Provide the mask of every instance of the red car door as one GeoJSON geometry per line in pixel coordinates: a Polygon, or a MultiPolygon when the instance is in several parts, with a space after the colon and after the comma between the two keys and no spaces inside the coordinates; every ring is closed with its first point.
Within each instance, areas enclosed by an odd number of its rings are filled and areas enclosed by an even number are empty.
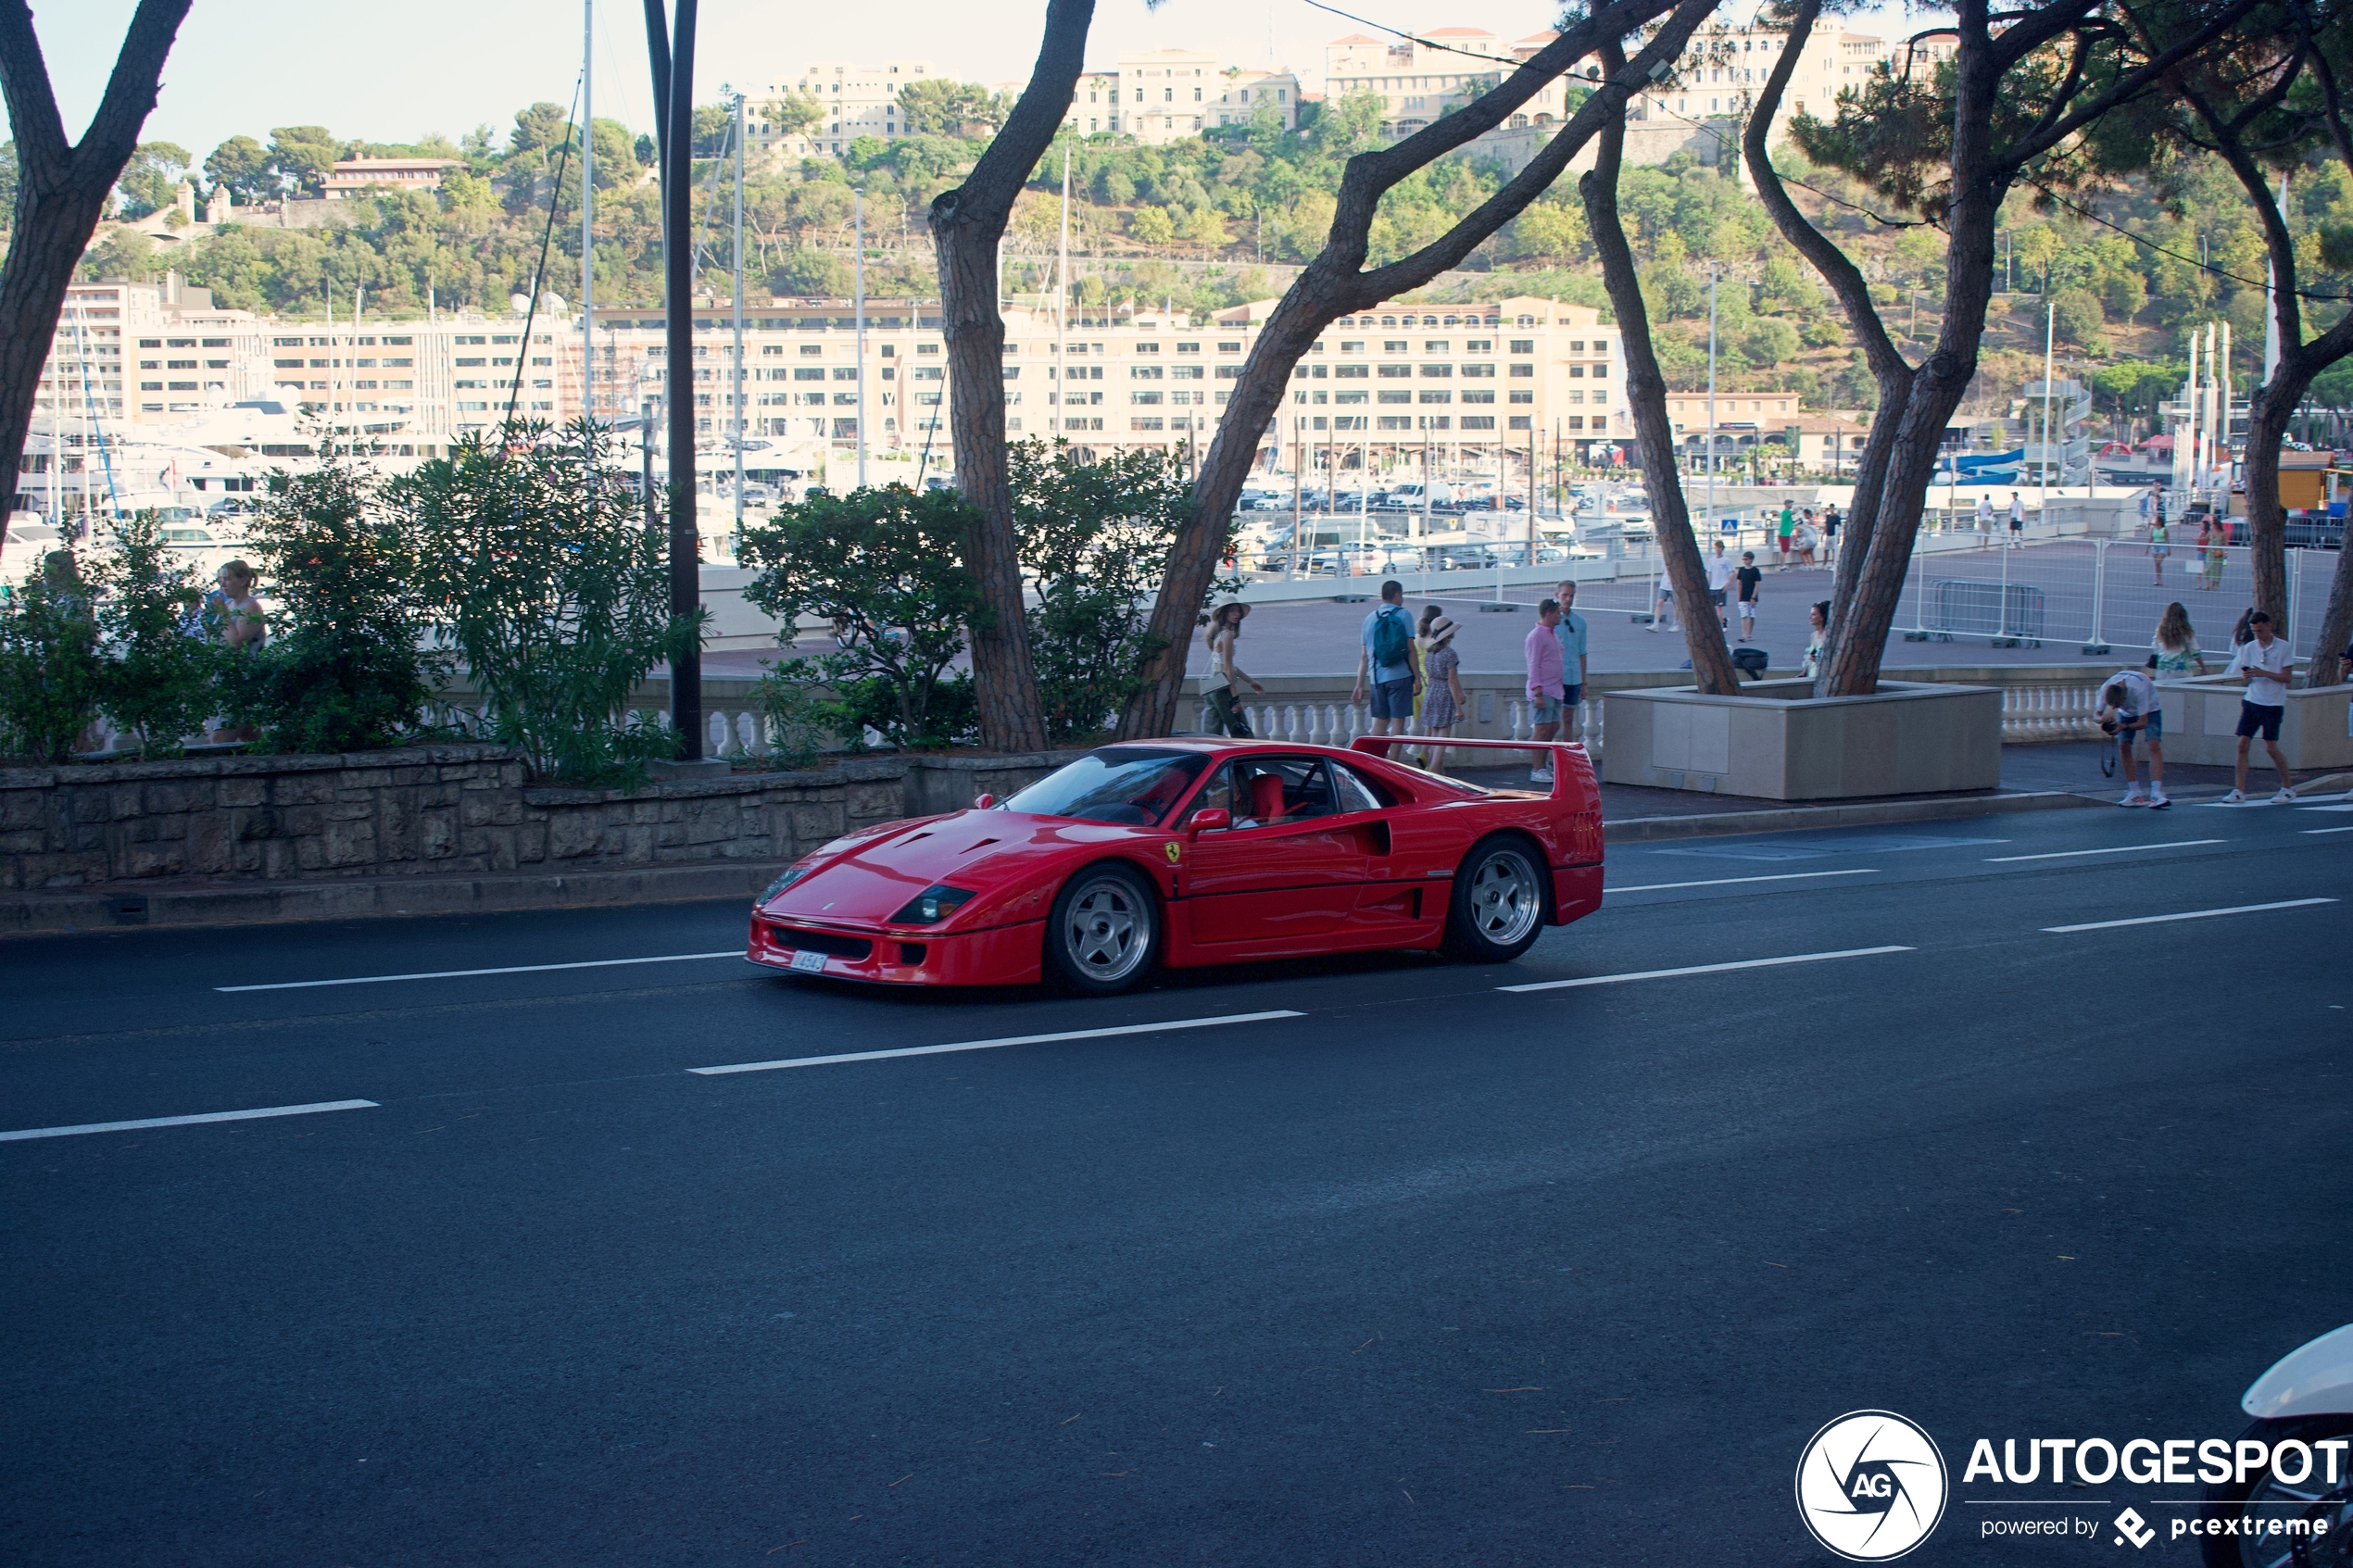
{"type": "Polygon", "coordinates": [[[1195,809],[1215,806],[1231,812],[1233,827],[1199,834],[1184,852],[1186,901],[1192,941],[1203,944],[1251,943],[1288,946],[1297,939],[1331,933],[1347,921],[1367,872],[1364,834],[1340,815],[1321,758],[1256,756],[1230,760],[1194,800],[1195,809]]]}

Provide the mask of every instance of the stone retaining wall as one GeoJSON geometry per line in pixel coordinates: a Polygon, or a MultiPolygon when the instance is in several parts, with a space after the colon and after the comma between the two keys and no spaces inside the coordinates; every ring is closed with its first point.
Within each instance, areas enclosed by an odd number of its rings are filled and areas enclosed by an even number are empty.
{"type": "Polygon", "coordinates": [[[600,871],[730,862],[786,863],[841,833],[898,818],[956,809],[981,792],[1007,795],[1080,753],[856,759],[820,770],[669,781],[634,792],[532,785],[512,753],[488,746],[431,746],[342,756],[206,758],[167,761],[0,770],[0,891],[25,892],[184,881],[231,884],[416,875],[600,871]]]}

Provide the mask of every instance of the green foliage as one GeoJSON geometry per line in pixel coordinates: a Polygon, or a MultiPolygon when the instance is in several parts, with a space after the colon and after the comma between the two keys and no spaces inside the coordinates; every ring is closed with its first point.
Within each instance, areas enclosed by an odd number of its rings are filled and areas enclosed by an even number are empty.
{"type": "MultiPolygon", "coordinates": [[[[1065,443],[1030,440],[1009,448],[1009,465],[1023,571],[1036,581],[1040,603],[1026,612],[1049,738],[1063,742],[1096,735],[1145,683],[1139,671],[1164,644],[1149,633],[1150,608],[1168,550],[1190,508],[1189,488],[1175,458],[1151,447],[1119,452],[1098,463],[1080,462],[1065,443]]],[[[1213,583],[1210,594],[1235,584],[1213,583]]]]}
{"type": "Polygon", "coordinates": [[[271,132],[271,141],[267,150],[271,168],[281,185],[292,188],[308,196],[320,195],[333,163],[342,157],[342,145],[324,126],[279,127],[271,132]]]}
{"type": "Polygon", "coordinates": [[[246,206],[257,202],[276,189],[269,155],[262,144],[250,136],[236,135],[222,143],[204,163],[204,172],[213,187],[227,186],[234,198],[246,206]]]}
{"type": "Polygon", "coordinates": [[[386,504],[377,479],[340,462],[328,462],[310,473],[273,473],[260,513],[247,523],[253,558],[273,611],[267,642],[237,650],[223,661],[223,682],[234,718],[258,727],[266,748],[280,752],[346,752],[392,746],[415,728],[447,660],[424,648],[432,621],[421,581],[424,575],[418,533],[406,514],[386,504]]]}
{"type": "Polygon", "coordinates": [[[976,83],[933,79],[908,83],[898,95],[902,118],[908,131],[914,134],[950,137],[970,135],[985,140],[1000,128],[1011,110],[1013,101],[976,83]]]}
{"type": "Polygon", "coordinates": [[[97,621],[106,662],[100,686],[100,710],[123,733],[136,736],[141,758],[179,751],[183,736],[202,731],[216,701],[212,679],[220,650],[205,634],[200,614],[204,593],[194,567],[173,558],[155,512],[145,510],[114,524],[115,550],[93,571],[97,621]]]}
{"type": "Polygon", "coordinates": [[[798,246],[784,252],[781,261],[770,271],[770,287],[776,295],[836,297],[849,294],[852,282],[850,266],[841,257],[832,252],[808,246],[798,246]]]}
{"type": "Polygon", "coordinates": [[[1175,236],[1175,226],[1164,208],[1157,207],[1145,207],[1134,211],[1130,220],[1130,235],[1139,243],[1150,245],[1167,245],[1175,236]]]}
{"type": "Polygon", "coordinates": [[[746,527],[736,558],[758,573],[745,589],[746,598],[789,628],[802,615],[833,621],[842,649],[803,678],[829,683],[837,696],[823,709],[826,724],[856,746],[869,726],[898,746],[949,745],[969,734],[975,717],[967,678],[950,680],[946,671],[964,647],[965,626],[984,610],[976,583],[961,561],[970,518],[966,505],[950,491],[918,494],[899,483],[837,496],[819,488],[799,504],[779,508],[769,522],[746,527]]]}
{"type": "Polygon", "coordinates": [[[2080,286],[2059,290],[2050,297],[2055,316],[2055,331],[2061,339],[2092,349],[2104,348],[2106,318],[2100,296],[2088,289],[2080,286]]]}
{"type": "Polygon", "coordinates": [[[1799,347],[1798,332],[1783,320],[1767,317],[1751,320],[1739,337],[1739,350],[1749,363],[1770,368],[1794,357],[1799,347]]]}
{"type": "Polygon", "coordinates": [[[117,182],[123,197],[122,216],[133,220],[149,215],[173,203],[178,183],[190,171],[194,160],[186,149],[169,142],[151,142],[139,144],[117,182]]]}
{"type": "Polygon", "coordinates": [[[635,783],[649,759],[674,755],[676,737],[628,710],[630,691],[658,662],[693,645],[700,627],[670,615],[666,535],[647,528],[607,431],[583,421],[560,431],[540,425],[516,430],[503,448],[469,437],[450,458],[429,461],[385,486],[386,499],[413,517],[421,586],[436,609],[436,635],[461,653],[475,688],[487,700],[490,734],[521,751],[536,771],[580,783],[635,783]]]}
{"type": "Polygon", "coordinates": [[[61,550],[53,553],[0,603],[0,754],[43,762],[69,760],[75,743],[99,713],[107,675],[94,611],[94,589],[82,579],[73,554],[61,550]]]}

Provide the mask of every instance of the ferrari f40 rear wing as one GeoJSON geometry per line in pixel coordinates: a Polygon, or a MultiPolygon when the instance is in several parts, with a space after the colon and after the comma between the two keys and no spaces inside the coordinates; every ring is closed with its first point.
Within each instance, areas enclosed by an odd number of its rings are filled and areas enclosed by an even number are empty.
{"type": "Polygon", "coordinates": [[[1581,743],[1522,741],[1389,734],[1358,736],[1352,741],[1349,748],[1387,759],[1390,749],[1399,746],[1490,750],[1528,754],[1541,752],[1554,754],[1549,758],[1553,778],[1551,797],[1563,800],[1574,798],[1579,794],[1571,782],[1580,771],[1592,777],[1586,748],[1581,743]]]}

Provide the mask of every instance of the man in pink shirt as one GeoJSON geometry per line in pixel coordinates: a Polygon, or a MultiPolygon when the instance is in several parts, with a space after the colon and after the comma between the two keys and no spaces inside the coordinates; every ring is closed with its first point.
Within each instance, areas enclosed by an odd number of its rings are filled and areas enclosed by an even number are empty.
{"type": "MultiPolygon", "coordinates": [[[[1547,597],[1539,606],[1539,620],[1524,642],[1527,690],[1532,708],[1534,740],[1547,743],[1555,738],[1562,719],[1565,674],[1562,648],[1554,630],[1561,619],[1558,600],[1547,597]]],[[[1554,781],[1549,751],[1536,754],[1537,762],[1530,771],[1530,782],[1548,784],[1554,781]]]]}

